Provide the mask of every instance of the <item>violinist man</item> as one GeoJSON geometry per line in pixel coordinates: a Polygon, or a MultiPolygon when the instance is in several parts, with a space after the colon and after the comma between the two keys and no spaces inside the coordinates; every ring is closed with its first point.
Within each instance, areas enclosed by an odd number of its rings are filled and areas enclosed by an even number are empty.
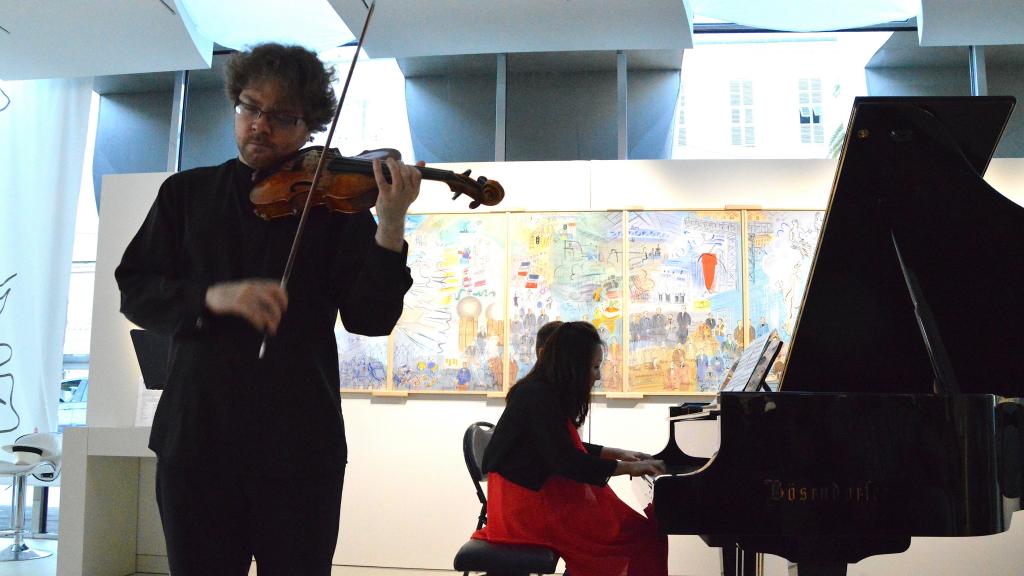
{"type": "Polygon", "coordinates": [[[404,218],[420,187],[420,171],[388,158],[392,184],[384,179],[380,162],[375,162],[378,225],[368,211],[347,215],[318,207],[310,213],[287,288],[279,285],[300,218],[260,219],[249,198],[254,182],[326,128],[334,114],[333,69],[325,68],[315,54],[300,47],[265,44],[234,56],[226,70],[226,93],[235,112],[234,132],[239,155],[219,165],[188,170],[169,176],[114,274],[121,292],[121,311],[135,324],[171,337],[169,377],[155,415],[149,446],[157,455],[156,495],[166,539],[170,572],[175,575],[246,575],[254,557],[261,575],[328,575],[337,539],[347,452],[339,389],[338,352],[333,330],[338,312],[347,330],[364,335],[388,335],[403,311],[403,296],[412,283],[406,261],[404,218]],[[265,334],[268,344],[263,359],[258,354],[265,334]]]}

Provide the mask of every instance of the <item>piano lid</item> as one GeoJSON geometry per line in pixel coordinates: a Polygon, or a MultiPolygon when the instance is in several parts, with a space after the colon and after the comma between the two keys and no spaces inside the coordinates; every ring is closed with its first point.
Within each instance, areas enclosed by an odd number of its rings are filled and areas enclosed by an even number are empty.
{"type": "Polygon", "coordinates": [[[894,244],[894,237],[905,264],[916,278],[920,295],[932,311],[934,331],[942,343],[960,392],[1024,397],[1024,295],[1024,210],[981,179],[1015,104],[1013,97],[868,98],[856,98],[823,227],[782,383],[784,391],[888,392],[931,393],[935,375],[894,244]]]}

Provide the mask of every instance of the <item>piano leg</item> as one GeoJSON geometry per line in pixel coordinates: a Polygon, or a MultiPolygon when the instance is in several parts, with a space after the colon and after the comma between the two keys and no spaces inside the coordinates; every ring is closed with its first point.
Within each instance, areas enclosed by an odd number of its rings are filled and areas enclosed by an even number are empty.
{"type": "Polygon", "coordinates": [[[722,552],[722,576],[756,576],[756,553],[744,550],[735,544],[730,545],[726,545],[721,548],[722,552]]]}

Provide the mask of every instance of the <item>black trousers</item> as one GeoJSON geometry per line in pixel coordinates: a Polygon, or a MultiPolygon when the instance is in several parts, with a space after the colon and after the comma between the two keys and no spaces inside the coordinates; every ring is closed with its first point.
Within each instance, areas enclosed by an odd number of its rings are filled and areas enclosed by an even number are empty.
{"type": "Polygon", "coordinates": [[[279,576],[301,574],[305,576],[329,576],[339,528],[341,497],[344,479],[344,469],[322,476],[297,474],[290,478],[276,478],[194,470],[166,465],[157,461],[156,496],[166,541],[170,571],[173,576],[245,576],[254,557],[259,576],[279,576]]]}

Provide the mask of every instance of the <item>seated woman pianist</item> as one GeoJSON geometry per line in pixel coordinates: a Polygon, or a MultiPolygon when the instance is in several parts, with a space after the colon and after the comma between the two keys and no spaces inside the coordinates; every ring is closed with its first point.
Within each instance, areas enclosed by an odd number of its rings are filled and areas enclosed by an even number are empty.
{"type": "Polygon", "coordinates": [[[617,497],[607,483],[610,476],[664,473],[664,465],[646,454],[582,442],[577,431],[588,415],[592,388],[600,378],[603,344],[595,328],[587,322],[565,322],[558,326],[546,341],[538,344],[539,356],[534,368],[513,387],[483,458],[483,470],[488,473],[488,524],[472,537],[497,543],[542,545],[557,551],[566,562],[567,572],[576,576],[667,575],[667,538],[658,532],[655,521],[636,512],[617,497]]]}

